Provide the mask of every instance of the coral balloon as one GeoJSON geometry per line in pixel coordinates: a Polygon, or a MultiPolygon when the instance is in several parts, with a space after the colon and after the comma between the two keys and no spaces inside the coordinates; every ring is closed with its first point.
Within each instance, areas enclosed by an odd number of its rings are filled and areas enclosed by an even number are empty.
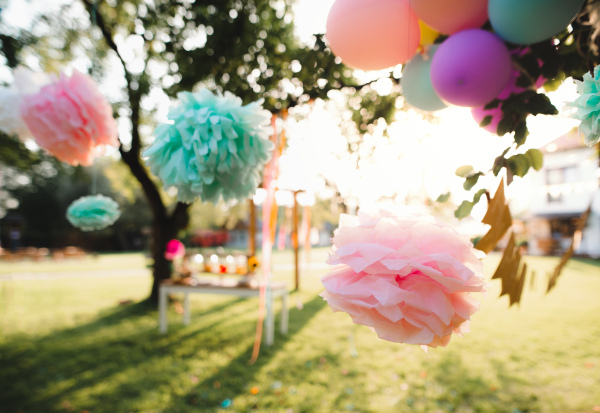
{"type": "Polygon", "coordinates": [[[489,0],[489,16],[492,26],[497,34],[503,39],[516,44],[530,44],[537,43],[552,37],[567,27],[577,14],[585,2],[580,0],[489,0]]]}
{"type": "Polygon", "coordinates": [[[421,20],[434,29],[445,34],[452,34],[466,29],[479,28],[488,20],[488,14],[487,10],[488,0],[412,0],[411,5],[414,11],[421,20]]]}
{"type": "Polygon", "coordinates": [[[442,101],[433,88],[430,76],[431,58],[438,47],[432,47],[427,54],[418,54],[405,65],[401,81],[402,90],[402,94],[409,104],[419,109],[426,111],[436,111],[445,108],[446,104],[442,101]]]}
{"type": "Polygon", "coordinates": [[[95,147],[106,145],[114,146],[118,145],[117,136],[117,125],[110,105],[103,96],[95,83],[90,77],[75,70],[70,78],[61,72],[60,78],[53,83],[45,86],[36,94],[24,96],[20,108],[21,115],[39,146],[45,149],[58,159],[73,165],[92,165],[95,147]]]}
{"type": "Polygon", "coordinates": [[[484,105],[496,97],[506,85],[510,77],[512,67],[510,55],[503,41],[493,34],[484,30],[470,29],[453,35],[441,44],[433,57],[431,65],[431,82],[436,93],[445,101],[458,106],[474,107],[484,105]]]}
{"type": "Polygon", "coordinates": [[[420,31],[417,17],[410,7],[409,0],[337,0],[333,5],[327,18],[326,35],[333,53],[342,59],[344,63],[355,68],[365,70],[382,70],[406,62],[416,53],[420,39],[420,31]]]}

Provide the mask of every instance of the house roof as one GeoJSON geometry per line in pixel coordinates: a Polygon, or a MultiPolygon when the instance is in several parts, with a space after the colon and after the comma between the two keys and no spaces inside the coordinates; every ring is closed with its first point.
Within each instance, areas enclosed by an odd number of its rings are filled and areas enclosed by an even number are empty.
{"type": "Polygon", "coordinates": [[[582,148],[587,148],[583,139],[579,135],[578,129],[574,128],[569,132],[561,136],[545,145],[540,149],[544,154],[549,153],[559,152],[582,148]]]}

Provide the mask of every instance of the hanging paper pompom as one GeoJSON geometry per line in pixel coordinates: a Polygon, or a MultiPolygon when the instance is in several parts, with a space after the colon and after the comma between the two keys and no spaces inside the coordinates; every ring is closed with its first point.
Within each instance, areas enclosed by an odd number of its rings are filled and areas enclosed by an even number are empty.
{"type": "Polygon", "coordinates": [[[0,87],[0,131],[8,135],[18,135],[20,139],[24,140],[32,136],[31,135],[27,126],[21,117],[19,107],[22,97],[21,93],[14,88],[0,87]]]}
{"type": "Polygon", "coordinates": [[[112,109],[100,92],[97,86],[90,77],[75,70],[70,78],[61,72],[60,78],[53,83],[45,86],[36,94],[24,96],[20,107],[21,115],[39,146],[45,149],[51,154],[60,160],[73,165],[92,165],[95,147],[106,145],[117,146],[117,126],[112,114],[112,109]]]}
{"type": "Polygon", "coordinates": [[[471,292],[483,292],[485,288],[479,251],[475,250],[468,237],[459,234],[446,224],[424,217],[404,217],[385,210],[372,214],[359,213],[358,217],[343,215],[340,219],[340,226],[333,239],[333,251],[327,263],[337,266],[322,278],[325,290],[321,295],[334,311],[343,311],[349,314],[355,323],[370,326],[380,338],[395,342],[423,345],[434,347],[447,345],[453,333],[461,334],[468,331],[470,316],[478,310],[480,304],[471,296],[471,292]]]}
{"type": "Polygon", "coordinates": [[[156,140],[143,154],[153,173],[161,179],[165,188],[174,187],[178,189],[177,197],[180,202],[192,203],[198,196],[204,201],[215,203],[222,197],[226,201],[236,199],[241,201],[252,195],[261,181],[261,172],[266,162],[270,159],[274,144],[268,139],[270,113],[262,108],[262,101],[254,102],[242,107],[242,100],[229,92],[214,94],[205,88],[196,93],[182,92],[178,96],[182,104],[171,109],[168,118],[175,123],[158,125],[155,133],[156,140]]]}
{"type": "Polygon", "coordinates": [[[90,231],[103,229],[113,224],[119,217],[121,213],[117,203],[111,198],[101,195],[83,196],[75,201],[67,208],[67,218],[72,225],[84,231],[90,231]]]}
{"type": "Polygon", "coordinates": [[[600,66],[596,66],[594,70],[594,77],[589,72],[583,75],[583,81],[575,80],[577,87],[577,91],[580,95],[570,106],[577,110],[572,115],[573,119],[582,120],[579,129],[580,133],[585,137],[585,141],[587,145],[592,146],[600,140],[600,66]]]}
{"type": "Polygon", "coordinates": [[[20,105],[24,95],[29,94],[37,93],[42,86],[51,82],[51,78],[46,73],[35,72],[23,67],[18,67],[13,71],[14,83],[9,87],[0,87],[0,130],[6,134],[11,135],[17,135],[22,141],[32,137],[30,132],[21,115],[20,110],[20,105]]]}
{"type": "Polygon", "coordinates": [[[175,239],[171,239],[167,244],[165,252],[165,258],[170,261],[171,261],[177,258],[181,258],[185,256],[185,247],[183,243],[175,239]]]}

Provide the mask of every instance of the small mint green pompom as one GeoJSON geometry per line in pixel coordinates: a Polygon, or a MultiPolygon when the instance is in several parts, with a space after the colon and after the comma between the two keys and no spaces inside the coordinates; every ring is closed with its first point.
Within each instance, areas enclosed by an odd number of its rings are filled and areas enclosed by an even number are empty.
{"type": "Polygon", "coordinates": [[[103,229],[113,224],[119,218],[121,213],[117,203],[111,198],[101,195],[94,195],[92,196],[85,196],[76,200],[68,207],[66,216],[70,223],[83,231],[90,231],[103,229]]]}
{"type": "Polygon", "coordinates": [[[577,109],[575,113],[572,114],[572,118],[582,121],[579,128],[581,134],[585,137],[586,144],[591,146],[599,141],[600,137],[600,65],[594,69],[594,76],[587,72],[583,77],[583,81],[575,81],[577,86],[577,90],[580,95],[570,106],[577,109]]]}
{"type": "Polygon", "coordinates": [[[178,94],[181,104],[170,109],[168,117],[174,124],[162,124],[157,127],[154,134],[156,139],[143,153],[152,172],[162,180],[165,189],[172,187],[178,188],[177,197],[180,202],[190,203],[199,197],[203,201],[217,203],[221,198],[226,201],[235,199],[241,201],[251,196],[261,182],[261,176],[264,166],[270,159],[274,145],[269,139],[271,113],[262,108],[262,100],[242,106],[242,100],[229,92],[213,94],[208,89],[203,89],[196,93],[183,92],[178,94]]]}

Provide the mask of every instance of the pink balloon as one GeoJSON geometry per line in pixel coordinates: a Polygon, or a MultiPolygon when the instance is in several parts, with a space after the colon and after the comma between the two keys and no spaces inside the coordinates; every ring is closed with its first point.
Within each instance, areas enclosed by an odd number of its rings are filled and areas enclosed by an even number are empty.
{"type": "MultiPolygon", "coordinates": [[[[471,112],[474,119],[479,125],[487,115],[492,117],[491,123],[482,128],[491,133],[497,133],[498,125],[502,118],[502,114],[501,105],[489,110],[485,110],[485,105],[471,109],[471,112]]],[[[496,98],[501,100],[505,100],[513,93],[520,93],[526,89],[521,88],[516,85],[517,80],[520,75],[519,71],[513,69],[509,81],[503,90],[496,98]]]]}
{"type": "Polygon", "coordinates": [[[410,7],[409,0],[337,0],[333,5],[328,16],[326,30],[326,35],[333,53],[342,59],[345,64],[358,69],[367,70],[382,70],[406,62],[416,53],[420,39],[420,30],[417,17],[410,7]]]}
{"type": "Polygon", "coordinates": [[[466,29],[479,28],[488,20],[488,0],[412,0],[411,5],[418,17],[434,29],[444,34],[452,34],[466,29]]]}
{"type": "MultiPolygon", "coordinates": [[[[489,110],[485,110],[485,105],[471,109],[471,112],[474,119],[479,125],[486,116],[491,116],[491,122],[487,125],[482,128],[491,133],[497,134],[498,125],[502,118],[503,114],[501,109],[501,105],[495,108],[489,110]]],[[[507,84],[500,94],[495,99],[504,100],[514,93],[521,93],[527,89],[517,86],[517,80],[521,74],[517,69],[512,69],[511,76],[507,84]]],[[[526,47],[521,49],[515,49],[510,52],[511,55],[520,57],[530,52],[530,48],[526,47]]],[[[532,88],[539,89],[547,81],[543,76],[539,76],[532,88]]],[[[538,63],[541,67],[544,62],[538,59],[538,63]]]]}
{"type": "Polygon", "coordinates": [[[510,55],[503,41],[493,34],[483,30],[471,29],[454,34],[441,44],[432,59],[431,68],[431,80],[435,91],[441,98],[449,103],[459,106],[474,107],[484,105],[496,97],[508,83],[512,67],[510,55]]]}

